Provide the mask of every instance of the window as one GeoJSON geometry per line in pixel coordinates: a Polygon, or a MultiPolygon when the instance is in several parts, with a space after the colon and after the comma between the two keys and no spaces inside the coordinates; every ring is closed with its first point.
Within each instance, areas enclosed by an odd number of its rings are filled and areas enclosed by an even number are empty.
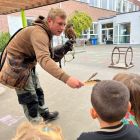
{"type": "Polygon", "coordinates": [[[85,30],[84,30],[81,37],[87,39],[88,38],[89,30],[89,29],[85,30]]]}
{"type": "Polygon", "coordinates": [[[121,12],[128,12],[127,7],[127,1],[125,0],[123,2],[123,11],[121,12]]]}
{"type": "Polygon", "coordinates": [[[92,24],[92,26],[90,28],[90,34],[94,34],[94,24],[92,24]]]}
{"type": "Polygon", "coordinates": [[[115,0],[108,0],[109,4],[109,10],[115,10],[115,7],[114,9],[115,5],[115,0]]]}
{"type": "Polygon", "coordinates": [[[124,23],[122,24],[116,24],[114,27],[114,42],[115,44],[130,43],[130,32],[131,24],[129,23],[124,23]]]}
{"type": "Polygon", "coordinates": [[[82,37],[89,39],[90,38],[97,38],[98,37],[97,30],[97,23],[95,22],[93,23],[92,23],[91,27],[88,29],[84,31],[83,32],[82,37]]]}
{"type": "Polygon", "coordinates": [[[83,33],[84,34],[88,34],[88,30],[84,30],[83,33]]]}
{"type": "Polygon", "coordinates": [[[136,9],[137,11],[140,10],[139,6],[136,6],[136,9]]]}
{"type": "Polygon", "coordinates": [[[133,3],[130,2],[129,5],[129,12],[132,12],[133,10],[133,3]]]}
{"type": "Polygon", "coordinates": [[[102,33],[101,40],[102,43],[107,43],[108,42],[109,44],[109,41],[112,45],[113,41],[113,23],[105,23],[107,24],[102,24],[102,30],[101,28],[102,33]]]}
{"type": "Polygon", "coordinates": [[[94,24],[94,34],[97,34],[97,30],[98,28],[97,24],[94,24]]]}
{"type": "Polygon", "coordinates": [[[97,34],[97,24],[95,23],[94,22],[90,28],[90,34],[97,34]]]}
{"type": "Polygon", "coordinates": [[[123,24],[119,24],[119,43],[130,43],[130,23],[125,23],[123,24]]]}
{"type": "Polygon", "coordinates": [[[118,44],[118,24],[115,24],[114,27],[114,43],[117,44],[118,44]]]}
{"type": "Polygon", "coordinates": [[[130,23],[126,23],[124,24],[120,24],[119,33],[121,35],[130,35],[130,23]]]}
{"type": "Polygon", "coordinates": [[[82,2],[88,3],[88,0],[79,0],[82,2]]]}
{"type": "Polygon", "coordinates": [[[101,5],[100,3],[101,7],[101,8],[106,9],[107,9],[107,0],[101,0],[101,5]]]}
{"type": "Polygon", "coordinates": [[[113,23],[109,23],[105,24],[102,24],[102,29],[107,28],[113,28],[113,23]]]}
{"type": "Polygon", "coordinates": [[[133,6],[133,11],[136,11],[136,5],[133,6]]]}
{"type": "Polygon", "coordinates": [[[91,6],[98,7],[98,0],[89,0],[89,2],[91,6]]]}
{"type": "Polygon", "coordinates": [[[116,0],[116,10],[117,12],[121,12],[122,2],[122,0],[116,0]]]}

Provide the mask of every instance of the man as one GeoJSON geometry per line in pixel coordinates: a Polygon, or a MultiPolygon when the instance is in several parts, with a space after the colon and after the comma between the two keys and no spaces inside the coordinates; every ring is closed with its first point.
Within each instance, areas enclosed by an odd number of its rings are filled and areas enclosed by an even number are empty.
{"type": "MultiPolygon", "coordinates": [[[[43,69],[56,78],[62,81],[72,88],[80,88],[84,84],[75,78],[70,76],[64,72],[61,68],[59,68],[53,59],[54,55],[51,48],[51,44],[52,36],[55,35],[59,36],[63,31],[65,27],[66,21],[66,15],[63,10],[58,8],[59,9],[51,9],[48,14],[47,19],[41,16],[35,21],[33,26],[26,27],[17,33],[11,40],[4,51],[2,56],[1,63],[0,82],[5,85],[15,88],[18,98],[19,104],[23,105],[24,112],[29,121],[34,122],[38,122],[43,116],[44,121],[53,120],[58,116],[58,112],[49,112],[49,108],[45,106],[44,101],[44,94],[42,89],[40,85],[34,68],[35,68],[37,61],[43,69]]],[[[72,47],[72,42],[67,42],[64,46],[68,47],[72,47]]]]}

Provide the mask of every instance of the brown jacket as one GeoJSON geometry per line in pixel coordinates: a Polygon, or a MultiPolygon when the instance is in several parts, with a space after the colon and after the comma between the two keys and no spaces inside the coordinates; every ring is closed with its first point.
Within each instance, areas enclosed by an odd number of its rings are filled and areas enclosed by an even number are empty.
{"type": "Polygon", "coordinates": [[[6,48],[4,52],[3,57],[4,59],[5,53],[7,53],[5,62],[0,72],[0,83],[11,87],[22,88],[25,86],[28,79],[29,74],[31,70],[36,64],[38,62],[45,71],[46,71],[56,78],[64,82],[68,81],[69,76],[62,69],[58,67],[56,63],[51,59],[50,54],[49,46],[50,46],[52,35],[46,24],[42,21],[34,24],[34,26],[30,26],[23,29],[18,33],[15,35],[6,48]]]}

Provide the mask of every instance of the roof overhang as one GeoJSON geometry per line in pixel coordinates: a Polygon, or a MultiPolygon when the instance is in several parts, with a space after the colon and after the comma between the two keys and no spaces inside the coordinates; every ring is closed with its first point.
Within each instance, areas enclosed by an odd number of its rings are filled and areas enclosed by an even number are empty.
{"type": "Polygon", "coordinates": [[[35,8],[44,6],[53,4],[65,1],[68,1],[66,0],[0,0],[0,15],[5,15],[17,12],[20,12],[22,10],[26,10],[35,8]]]}

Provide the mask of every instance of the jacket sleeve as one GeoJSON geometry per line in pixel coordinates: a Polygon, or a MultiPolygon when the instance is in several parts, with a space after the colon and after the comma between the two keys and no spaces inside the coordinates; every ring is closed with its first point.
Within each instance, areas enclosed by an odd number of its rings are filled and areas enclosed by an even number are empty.
{"type": "Polygon", "coordinates": [[[31,34],[30,39],[31,42],[35,52],[36,58],[38,62],[41,66],[43,69],[56,78],[66,83],[66,82],[70,76],[65,73],[54,61],[54,60],[51,59],[49,49],[49,40],[48,36],[44,30],[42,29],[34,29],[31,34]]]}

